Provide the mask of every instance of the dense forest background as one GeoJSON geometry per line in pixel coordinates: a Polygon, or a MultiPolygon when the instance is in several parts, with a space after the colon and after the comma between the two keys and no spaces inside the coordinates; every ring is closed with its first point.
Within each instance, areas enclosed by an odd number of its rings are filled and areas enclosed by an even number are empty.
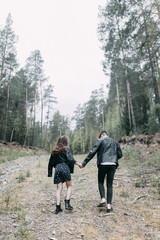
{"type": "Polygon", "coordinates": [[[26,60],[26,64],[23,68],[18,64],[16,46],[18,39],[13,30],[12,25],[13,24],[11,15],[9,14],[6,20],[5,26],[0,26],[0,140],[11,142],[15,141],[23,145],[42,147],[50,152],[56,142],[57,136],[66,134],[69,138],[70,146],[74,154],[86,153],[90,150],[98,136],[99,132],[104,129],[108,132],[109,136],[116,138],[126,135],[147,134],[153,134],[160,131],[160,68],[159,64],[160,48],[160,6],[157,0],[152,0],[148,1],[142,0],[107,0],[105,7],[99,7],[98,36],[104,56],[102,63],[103,70],[105,75],[110,78],[110,82],[106,86],[108,94],[107,97],[103,88],[96,89],[92,92],[88,102],[82,105],[78,105],[71,120],[68,117],[61,115],[56,106],[57,99],[54,94],[54,85],[49,84],[48,78],[45,74],[43,66],[44,62],[41,55],[40,50],[33,50],[26,60]],[[75,128],[70,128],[73,120],[75,124],[75,128]]]}

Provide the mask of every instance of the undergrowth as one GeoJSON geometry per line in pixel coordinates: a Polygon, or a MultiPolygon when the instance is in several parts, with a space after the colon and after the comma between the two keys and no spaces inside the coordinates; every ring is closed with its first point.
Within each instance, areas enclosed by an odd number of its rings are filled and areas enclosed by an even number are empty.
{"type": "Polygon", "coordinates": [[[0,152],[0,163],[3,163],[9,161],[14,160],[20,157],[29,156],[35,155],[33,153],[25,152],[13,151],[3,150],[1,151],[0,152]]]}
{"type": "Polygon", "coordinates": [[[160,198],[159,196],[160,188],[160,180],[158,172],[159,172],[160,151],[160,149],[156,150],[155,150],[151,147],[149,147],[145,149],[140,150],[139,148],[137,149],[133,146],[131,145],[127,145],[123,150],[123,159],[125,164],[131,172],[135,178],[135,180],[133,183],[136,188],[150,187],[154,187],[157,191],[158,199],[160,198]]]}

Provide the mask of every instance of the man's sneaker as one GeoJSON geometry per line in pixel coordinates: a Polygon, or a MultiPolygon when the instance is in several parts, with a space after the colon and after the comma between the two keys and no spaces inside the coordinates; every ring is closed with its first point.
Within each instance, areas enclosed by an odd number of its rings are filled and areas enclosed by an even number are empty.
{"type": "Polygon", "coordinates": [[[109,209],[107,209],[106,213],[110,213],[113,212],[113,208],[109,209]]]}
{"type": "Polygon", "coordinates": [[[106,207],[106,202],[102,202],[104,203],[100,203],[99,205],[96,206],[99,207],[106,207]]]}

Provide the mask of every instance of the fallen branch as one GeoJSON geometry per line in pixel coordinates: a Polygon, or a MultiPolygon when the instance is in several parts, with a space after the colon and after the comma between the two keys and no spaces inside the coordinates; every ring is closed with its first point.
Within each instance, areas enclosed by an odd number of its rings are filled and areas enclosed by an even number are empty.
{"type": "Polygon", "coordinates": [[[114,178],[114,180],[126,182],[130,182],[132,181],[120,178],[114,178]]]}
{"type": "Polygon", "coordinates": [[[134,199],[134,203],[138,200],[144,197],[147,197],[147,195],[142,195],[134,199]]]}

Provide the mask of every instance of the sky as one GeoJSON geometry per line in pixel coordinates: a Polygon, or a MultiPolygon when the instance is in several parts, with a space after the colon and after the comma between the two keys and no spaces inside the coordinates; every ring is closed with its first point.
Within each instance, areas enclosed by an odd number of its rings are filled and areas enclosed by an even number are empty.
{"type": "Polygon", "coordinates": [[[61,114],[71,117],[79,104],[82,105],[89,100],[92,91],[99,88],[104,87],[104,91],[108,80],[103,72],[101,63],[103,59],[103,52],[100,48],[101,44],[98,39],[97,31],[98,21],[98,5],[104,6],[106,1],[107,0],[33,0],[6,0],[1,3],[0,12],[0,26],[3,26],[8,15],[10,12],[13,20],[13,29],[15,33],[19,38],[17,45],[16,44],[18,60],[22,68],[25,64],[25,60],[29,57],[31,52],[37,49],[40,50],[44,63],[45,75],[49,77],[49,83],[54,84],[54,94],[57,99],[58,103],[56,106],[59,110],[61,114]]]}

